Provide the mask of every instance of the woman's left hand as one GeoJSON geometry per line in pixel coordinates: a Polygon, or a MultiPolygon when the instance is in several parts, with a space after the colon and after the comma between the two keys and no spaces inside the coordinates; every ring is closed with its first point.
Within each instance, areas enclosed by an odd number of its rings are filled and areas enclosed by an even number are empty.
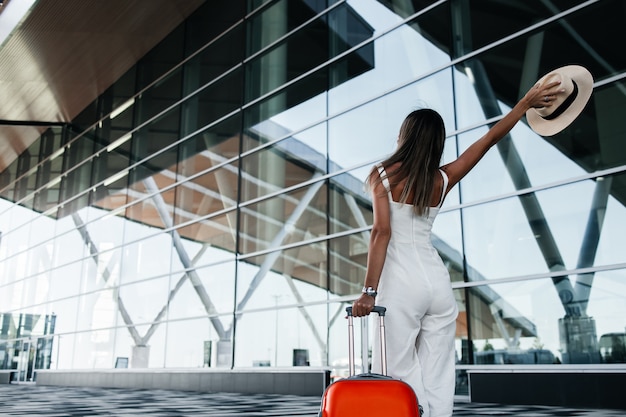
{"type": "Polygon", "coordinates": [[[352,311],[353,317],[360,317],[364,316],[369,315],[374,307],[375,303],[375,298],[371,296],[366,294],[362,294],[358,299],[354,301],[352,311]]]}

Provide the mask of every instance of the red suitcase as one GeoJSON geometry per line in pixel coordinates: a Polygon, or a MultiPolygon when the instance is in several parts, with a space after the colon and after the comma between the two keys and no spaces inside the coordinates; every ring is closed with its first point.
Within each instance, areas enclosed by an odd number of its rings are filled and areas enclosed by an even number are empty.
{"type": "Polygon", "coordinates": [[[354,345],[354,333],[352,307],[347,307],[349,334],[349,359],[350,377],[338,380],[327,387],[323,395],[319,417],[344,417],[354,415],[361,417],[374,416],[379,417],[383,416],[388,417],[396,416],[411,417],[420,417],[420,408],[414,391],[407,383],[387,376],[384,318],[386,307],[377,306],[372,310],[380,315],[380,329],[382,374],[373,373],[369,372],[355,375],[354,345]]]}

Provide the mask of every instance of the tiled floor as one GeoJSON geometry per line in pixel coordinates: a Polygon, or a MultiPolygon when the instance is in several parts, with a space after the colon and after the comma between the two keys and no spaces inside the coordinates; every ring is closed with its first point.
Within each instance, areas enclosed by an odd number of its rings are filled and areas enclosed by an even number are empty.
{"type": "MultiPolygon", "coordinates": [[[[250,417],[285,416],[304,416],[317,417],[321,398],[255,394],[251,395],[203,393],[156,390],[140,390],[93,388],[75,388],[12,384],[0,386],[0,416],[5,417],[19,416],[70,417],[104,416],[129,417],[135,416],[150,417],[189,417],[246,416],[250,417]]],[[[489,404],[459,403],[455,405],[454,416],[463,416],[467,417],[488,416],[544,417],[551,416],[606,417],[626,416],[626,411],[590,410],[534,406],[506,406],[489,404]]]]}

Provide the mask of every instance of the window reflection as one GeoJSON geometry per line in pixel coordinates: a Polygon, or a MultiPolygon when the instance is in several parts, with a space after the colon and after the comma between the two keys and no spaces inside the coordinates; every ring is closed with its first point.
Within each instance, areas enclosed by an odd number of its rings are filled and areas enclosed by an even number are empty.
{"type": "MultiPolygon", "coordinates": [[[[464,209],[465,254],[470,269],[469,280],[480,280],[533,274],[619,262],[623,255],[619,248],[626,244],[623,236],[618,236],[615,230],[624,230],[625,207],[619,200],[619,189],[614,189],[612,184],[621,182],[624,174],[613,177],[586,180],[537,192],[464,209]]],[[[467,180],[466,185],[473,184],[467,180]]]]}
{"type": "MultiPolygon", "coordinates": [[[[329,158],[333,163],[330,167],[332,171],[359,166],[381,159],[394,151],[400,126],[406,115],[416,108],[427,107],[432,108],[441,113],[448,133],[454,130],[453,98],[450,92],[451,76],[450,70],[443,70],[427,78],[414,83],[334,118],[328,122],[329,130],[329,158]]],[[[343,106],[342,99],[351,100],[355,94],[351,93],[335,100],[332,102],[343,106]]],[[[371,167],[369,166],[361,179],[364,180],[371,167]]]]}
{"type": "MultiPolygon", "coordinates": [[[[235,357],[235,367],[254,367],[277,366],[283,367],[302,366],[310,366],[319,367],[325,365],[328,346],[326,345],[327,319],[326,307],[321,305],[315,305],[297,308],[279,308],[273,311],[242,314],[238,320],[237,329],[235,357]],[[247,349],[246,346],[255,346],[255,349],[247,349]],[[263,326],[257,325],[264,322],[263,326]]],[[[279,303],[282,295],[278,292],[271,296],[273,302],[279,303]]]]}
{"type": "Polygon", "coordinates": [[[626,323],[626,307],[622,301],[626,293],[624,285],[624,270],[615,270],[574,277],[559,277],[480,286],[468,289],[471,337],[473,342],[473,359],[475,364],[574,364],[614,362],[623,361],[622,344],[626,323]],[[564,278],[574,290],[571,296],[564,296],[560,283],[564,278]]]}
{"type": "Polygon", "coordinates": [[[243,258],[238,264],[237,299],[236,311],[240,312],[249,309],[271,307],[277,305],[286,305],[324,300],[326,296],[326,283],[327,245],[325,241],[272,252],[267,254],[243,258]],[[273,300],[271,295],[279,294],[279,298],[273,300]]]}
{"type": "Polygon", "coordinates": [[[240,244],[241,253],[247,253],[270,249],[326,234],[326,189],[324,181],[318,181],[313,184],[295,191],[264,200],[258,203],[247,205],[241,209],[241,220],[242,240],[240,244]]]}
{"type": "MultiPolygon", "coordinates": [[[[300,28],[278,44],[254,58],[248,63],[246,94],[246,102],[251,101],[312,70],[371,36],[372,28],[363,20],[359,18],[349,4],[343,4],[321,17],[300,28]]],[[[315,13],[305,2],[289,2],[285,0],[276,3],[251,20],[250,39],[256,39],[251,47],[253,52],[279,38],[291,28],[287,25],[296,25],[299,20],[315,13]],[[292,14],[299,18],[290,19],[292,14]]],[[[330,84],[337,85],[347,79],[372,67],[373,61],[373,51],[369,46],[360,50],[359,54],[353,54],[340,65],[334,65],[332,73],[338,77],[330,84]]],[[[329,86],[324,82],[324,91],[329,86]]],[[[325,73],[319,72],[320,77],[325,73]]]]}

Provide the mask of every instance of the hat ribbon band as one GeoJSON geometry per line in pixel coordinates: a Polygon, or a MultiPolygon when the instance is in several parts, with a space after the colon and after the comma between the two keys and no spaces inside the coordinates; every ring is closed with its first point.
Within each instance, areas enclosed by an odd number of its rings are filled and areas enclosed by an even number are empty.
{"type": "Polygon", "coordinates": [[[548,120],[552,120],[556,118],[566,111],[575,100],[577,96],[578,92],[578,88],[576,82],[572,79],[573,86],[573,90],[571,94],[563,102],[556,110],[549,115],[545,116],[542,116],[543,119],[548,120]]]}

